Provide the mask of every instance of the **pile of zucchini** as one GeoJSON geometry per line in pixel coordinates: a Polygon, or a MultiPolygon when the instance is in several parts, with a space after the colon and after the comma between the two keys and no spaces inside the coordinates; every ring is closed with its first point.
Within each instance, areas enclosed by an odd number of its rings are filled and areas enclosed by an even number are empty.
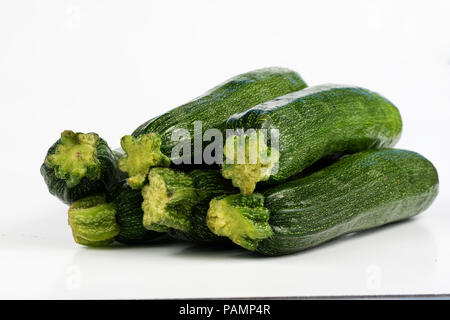
{"type": "Polygon", "coordinates": [[[432,163],[418,153],[392,148],[400,138],[402,122],[398,109],[388,100],[376,93],[360,87],[329,84],[309,87],[296,72],[283,68],[265,68],[236,76],[195,99],[139,126],[133,133],[121,138],[121,149],[113,150],[97,133],[76,133],[67,129],[50,148],[41,167],[41,173],[51,193],[69,206],[69,222],[75,242],[89,246],[103,246],[118,242],[128,244],[143,244],[167,235],[173,238],[200,243],[232,242],[248,250],[272,256],[294,253],[317,245],[345,234],[365,230],[412,217],[429,207],[438,194],[438,175],[432,163]],[[184,129],[191,136],[185,143],[194,160],[205,151],[193,143],[209,129],[218,129],[226,138],[223,142],[224,163],[181,163],[172,153],[178,143],[171,138],[177,129],[184,129]],[[202,125],[199,132],[193,123],[199,121],[202,125]],[[276,141],[266,132],[277,132],[276,141]]]}

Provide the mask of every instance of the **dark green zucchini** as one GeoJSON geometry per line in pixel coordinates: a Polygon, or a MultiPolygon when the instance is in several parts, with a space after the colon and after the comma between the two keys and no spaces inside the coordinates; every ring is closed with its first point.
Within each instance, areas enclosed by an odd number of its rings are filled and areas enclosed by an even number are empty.
{"type": "MultiPolygon", "coordinates": [[[[282,68],[266,68],[239,75],[214,88],[203,95],[162,115],[147,121],[135,130],[131,136],[124,136],[120,142],[127,155],[119,162],[120,169],[129,174],[128,183],[134,188],[140,188],[144,185],[150,168],[154,166],[168,166],[173,148],[177,145],[178,141],[171,141],[172,134],[179,129],[185,129],[189,131],[191,138],[188,143],[192,154],[191,159],[194,164],[194,139],[199,133],[194,133],[194,121],[201,121],[201,134],[210,129],[224,130],[226,121],[231,114],[243,111],[257,104],[291,92],[303,89],[306,85],[302,78],[294,71],[282,68]]],[[[181,157],[172,160],[176,163],[181,157]]],[[[198,138],[202,141],[202,137],[198,138]]]]}
{"type": "Polygon", "coordinates": [[[120,231],[115,240],[121,243],[128,244],[141,244],[153,240],[162,236],[162,233],[147,230],[143,225],[143,217],[144,213],[142,209],[143,198],[140,190],[134,190],[123,180],[116,188],[114,192],[112,201],[116,206],[116,220],[120,228],[120,231]]]}
{"type": "Polygon", "coordinates": [[[167,232],[171,236],[178,239],[197,242],[207,242],[221,239],[214,234],[206,227],[206,215],[209,205],[209,201],[214,197],[225,194],[231,194],[237,191],[228,181],[221,176],[220,170],[193,170],[187,173],[167,168],[161,168],[157,167],[150,170],[149,175],[149,184],[145,186],[142,190],[144,201],[142,206],[144,211],[144,217],[143,222],[145,227],[150,230],[167,232]]]}
{"type": "Polygon", "coordinates": [[[240,188],[243,194],[249,194],[253,192],[257,183],[264,180],[268,184],[277,184],[298,173],[326,155],[334,153],[352,153],[365,150],[393,146],[401,136],[402,122],[399,112],[393,104],[378,94],[362,88],[337,85],[321,85],[290,93],[231,116],[227,123],[227,128],[237,130],[236,134],[228,135],[224,149],[225,159],[222,169],[224,177],[232,180],[234,185],[240,188]],[[274,147],[270,134],[272,129],[278,130],[278,147],[274,147]],[[243,130],[256,129],[243,133],[243,130]]]}
{"type": "Polygon", "coordinates": [[[282,255],[304,250],[345,234],[368,229],[409,218],[427,209],[438,194],[438,176],[433,164],[419,154],[410,151],[391,149],[365,151],[347,156],[328,167],[305,177],[267,189],[262,194],[224,196],[212,199],[207,215],[207,226],[216,234],[228,237],[246,249],[254,250],[265,255],[282,255]]]}
{"type": "Polygon", "coordinates": [[[77,200],[94,194],[103,193],[109,191],[112,186],[123,178],[124,174],[118,169],[118,155],[111,150],[106,142],[95,133],[77,133],[67,130],[61,133],[61,138],[51,146],[47,153],[45,160],[40,169],[42,175],[47,185],[49,192],[65,203],[70,204],[77,200]]]}

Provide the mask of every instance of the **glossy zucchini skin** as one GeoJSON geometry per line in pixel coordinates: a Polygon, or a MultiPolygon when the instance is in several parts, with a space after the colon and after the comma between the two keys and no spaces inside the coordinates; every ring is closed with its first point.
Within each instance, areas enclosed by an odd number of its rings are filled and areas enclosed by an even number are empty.
{"type": "MultiPolygon", "coordinates": [[[[91,195],[109,192],[116,183],[124,178],[125,174],[118,169],[118,162],[120,153],[112,151],[105,140],[99,138],[96,148],[96,157],[99,161],[100,171],[99,177],[94,180],[84,177],[74,186],[69,185],[67,180],[59,178],[55,175],[55,169],[45,160],[41,166],[40,171],[50,193],[66,204],[70,204],[77,200],[84,198],[91,195]]],[[[59,138],[49,149],[46,155],[46,159],[51,155],[55,154],[57,147],[61,142],[59,138]]]]}
{"type": "Polygon", "coordinates": [[[172,133],[175,128],[184,128],[190,130],[193,144],[193,125],[194,121],[202,121],[204,131],[208,129],[213,128],[221,130],[225,128],[226,120],[234,113],[243,111],[259,103],[264,102],[285,94],[306,88],[306,84],[299,74],[294,71],[284,68],[273,67],[256,70],[236,76],[215,87],[199,97],[164,114],[148,121],[137,128],[132,135],[136,137],[143,134],[150,133],[156,133],[160,135],[162,139],[161,151],[167,156],[170,157],[172,149],[176,143],[171,141],[171,137],[172,133]]]}
{"type": "Polygon", "coordinates": [[[122,170],[129,173],[128,183],[134,188],[141,188],[145,182],[145,177],[148,173],[149,168],[153,166],[168,166],[169,159],[186,170],[200,167],[195,162],[194,151],[194,138],[198,133],[194,133],[194,122],[200,121],[202,126],[201,134],[210,129],[224,130],[229,116],[235,113],[243,111],[255,105],[288,93],[303,89],[307,86],[299,74],[289,69],[273,67],[256,70],[245,73],[232,78],[210,90],[201,96],[162,115],[145,122],[134,131],[131,136],[123,136],[121,143],[123,148],[127,153],[119,165],[122,170]],[[171,141],[172,134],[179,129],[189,130],[190,136],[191,163],[177,163],[182,158],[173,159],[171,154],[173,149],[180,141],[171,141]],[[140,147],[135,147],[140,144],[144,144],[149,151],[146,155],[139,154],[140,147]]]}
{"type": "MultiPolygon", "coordinates": [[[[227,129],[265,129],[269,130],[274,129],[279,130],[279,153],[278,170],[269,176],[264,185],[277,184],[300,172],[328,154],[342,154],[359,152],[364,150],[394,146],[400,137],[402,128],[402,122],[398,109],[389,101],[378,94],[363,88],[331,84],[311,87],[276,98],[270,101],[259,104],[243,112],[230,116],[227,122],[227,129]]],[[[247,191],[242,193],[248,194],[252,191],[250,186],[247,191]]],[[[267,143],[271,143],[269,134],[267,143]]],[[[226,170],[225,164],[222,170],[226,170]]]]}
{"type": "Polygon", "coordinates": [[[116,185],[113,192],[112,200],[116,206],[116,220],[120,228],[120,231],[115,240],[121,243],[134,245],[138,244],[142,244],[154,239],[162,237],[165,234],[158,232],[152,231],[145,229],[142,223],[143,215],[142,205],[143,199],[140,190],[134,190],[123,180],[116,185]]]}
{"type": "Polygon", "coordinates": [[[391,149],[381,149],[361,152],[345,157],[329,167],[305,177],[266,190],[263,194],[265,198],[264,207],[270,210],[269,222],[274,234],[258,243],[257,252],[270,256],[289,254],[315,246],[342,235],[372,228],[409,218],[427,209],[438,194],[438,174],[432,163],[419,154],[411,151],[391,149]]]}

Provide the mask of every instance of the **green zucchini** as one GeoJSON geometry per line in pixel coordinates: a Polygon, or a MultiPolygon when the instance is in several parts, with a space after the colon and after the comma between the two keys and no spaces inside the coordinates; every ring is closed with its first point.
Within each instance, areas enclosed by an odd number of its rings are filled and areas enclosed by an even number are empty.
{"type": "Polygon", "coordinates": [[[217,197],[211,200],[209,209],[207,213],[207,225],[212,232],[219,236],[227,237],[235,243],[249,250],[255,250],[260,241],[271,236],[273,232],[268,222],[271,211],[264,207],[264,198],[260,193],[255,193],[248,196],[237,194],[227,196],[225,195],[217,197]]]}
{"type": "Polygon", "coordinates": [[[111,244],[120,231],[120,227],[117,223],[115,218],[116,212],[116,206],[112,203],[107,203],[105,195],[93,195],[73,202],[69,209],[69,225],[71,226],[74,239],[76,243],[88,246],[103,246],[111,244]]]}
{"type": "Polygon", "coordinates": [[[387,149],[365,151],[347,156],[328,167],[312,174],[265,190],[262,194],[222,196],[212,200],[207,215],[207,225],[215,234],[228,237],[246,249],[255,251],[265,255],[284,255],[307,249],[345,234],[368,229],[409,218],[423,211],[431,205],[438,192],[438,175],[432,163],[417,153],[405,150],[387,149]]]}
{"type": "Polygon", "coordinates": [[[227,128],[237,130],[235,134],[228,135],[224,149],[225,159],[222,169],[224,177],[232,180],[234,185],[239,188],[244,195],[252,194],[258,181],[266,181],[266,185],[277,184],[300,172],[328,154],[336,153],[341,154],[358,152],[363,150],[393,146],[399,139],[402,128],[402,121],[398,110],[393,104],[378,94],[362,88],[337,85],[321,85],[290,93],[231,116],[227,122],[227,128]],[[273,147],[270,133],[273,129],[278,130],[278,147],[273,147]]]}
{"type": "Polygon", "coordinates": [[[147,230],[143,225],[143,217],[144,213],[142,209],[142,205],[143,199],[140,190],[133,190],[124,180],[117,185],[113,194],[112,202],[116,205],[116,220],[120,228],[120,231],[115,240],[121,243],[128,244],[141,244],[161,237],[162,233],[147,230]]]}
{"type": "Polygon", "coordinates": [[[202,126],[202,134],[209,129],[224,130],[226,121],[229,116],[237,112],[241,112],[257,104],[291,92],[303,89],[306,85],[302,78],[294,71],[282,68],[264,68],[239,75],[214,88],[203,95],[162,115],[147,121],[135,130],[131,136],[124,136],[121,141],[121,145],[127,154],[120,160],[119,167],[129,175],[128,182],[131,187],[139,189],[144,185],[150,168],[156,166],[169,166],[172,150],[179,142],[171,140],[172,134],[179,129],[184,129],[189,131],[191,138],[188,143],[194,160],[194,139],[199,133],[194,133],[194,121],[200,121],[202,126]]]}
{"type": "MultiPolygon", "coordinates": [[[[144,197],[144,225],[150,230],[156,230],[162,232],[167,232],[169,236],[181,240],[196,242],[210,242],[223,240],[223,238],[212,233],[206,225],[206,216],[210,201],[215,197],[223,195],[229,195],[236,193],[237,189],[233,187],[230,181],[222,177],[220,170],[209,169],[193,170],[189,172],[184,172],[167,168],[152,168],[149,177],[150,183],[144,187],[142,193],[144,197]],[[163,206],[160,199],[166,199],[163,206]],[[155,210],[158,206],[160,210],[155,210]]],[[[317,162],[312,166],[304,170],[299,176],[307,175],[337,161],[337,155],[332,155],[317,162]]]]}
{"type": "Polygon", "coordinates": [[[197,242],[209,242],[221,239],[208,230],[206,224],[206,215],[209,205],[209,201],[216,196],[235,193],[236,189],[230,183],[222,177],[220,171],[208,169],[202,170],[193,170],[187,173],[167,168],[156,167],[151,169],[149,173],[149,183],[142,189],[143,201],[142,207],[144,211],[143,223],[146,229],[163,232],[167,232],[170,236],[179,239],[197,242]]]}
{"type": "Polygon", "coordinates": [[[69,209],[69,225],[71,226],[74,239],[77,243],[88,246],[104,246],[109,245],[115,241],[126,244],[141,244],[153,240],[162,236],[161,233],[150,231],[144,228],[142,223],[143,217],[143,212],[141,207],[143,199],[140,191],[131,189],[125,181],[121,181],[113,188],[112,195],[108,196],[101,194],[89,196],[73,202],[69,209]]]}
{"type": "Polygon", "coordinates": [[[58,198],[65,203],[70,204],[75,201],[94,194],[106,192],[125,176],[118,168],[118,154],[114,152],[109,148],[108,144],[95,133],[75,133],[69,129],[61,133],[61,138],[51,146],[47,153],[45,160],[40,169],[42,175],[50,193],[58,198]]]}

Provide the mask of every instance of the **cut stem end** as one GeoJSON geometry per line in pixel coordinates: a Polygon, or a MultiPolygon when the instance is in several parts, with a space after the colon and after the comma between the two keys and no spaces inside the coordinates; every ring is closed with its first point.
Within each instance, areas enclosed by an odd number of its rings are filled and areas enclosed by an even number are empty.
{"type": "Polygon", "coordinates": [[[99,136],[94,133],[75,133],[69,130],[61,132],[61,138],[56,148],[55,153],[48,156],[45,161],[46,164],[54,169],[55,175],[56,177],[65,181],[68,187],[72,187],[78,184],[82,178],[86,177],[91,180],[99,179],[101,174],[100,161],[96,158],[97,150],[96,148],[99,142],[99,136]]]}
{"type": "Polygon", "coordinates": [[[183,231],[188,231],[191,227],[191,211],[194,205],[201,201],[197,193],[192,179],[185,174],[168,168],[162,168],[158,167],[151,169],[148,176],[149,184],[142,189],[142,195],[144,199],[142,206],[144,212],[143,223],[145,228],[156,231],[167,231],[171,228],[183,231]]]}
{"type": "Polygon", "coordinates": [[[234,186],[240,189],[241,194],[248,195],[254,192],[257,182],[268,180],[278,167],[279,153],[277,149],[268,147],[264,140],[264,136],[257,131],[253,131],[249,134],[237,135],[233,135],[227,138],[224,149],[225,161],[222,167],[222,173],[225,178],[231,179],[234,186]]]}
{"type": "Polygon", "coordinates": [[[127,180],[128,184],[134,189],[141,189],[147,178],[148,173],[151,167],[159,166],[162,167],[168,167],[170,164],[170,159],[160,151],[161,143],[161,138],[156,133],[150,133],[135,137],[128,135],[124,136],[121,140],[121,145],[126,154],[119,162],[119,169],[128,173],[129,177],[127,180]]]}
{"type": "Polygon", "coordinates": [[[218,197],[213,199],[210,203],[210,207],[207,214],[207,224],[210,230],[217,235],[227,237],[235,243],[248,250],[252,251],[256,249],[260,241],[272,235],[273,233],[268,221],[270,215],[269,210],[263,207],[264,203],[264,199],[262,195],[256,193],[249,196],[244,196],[239,194],[235,195],[218,197]]]}

